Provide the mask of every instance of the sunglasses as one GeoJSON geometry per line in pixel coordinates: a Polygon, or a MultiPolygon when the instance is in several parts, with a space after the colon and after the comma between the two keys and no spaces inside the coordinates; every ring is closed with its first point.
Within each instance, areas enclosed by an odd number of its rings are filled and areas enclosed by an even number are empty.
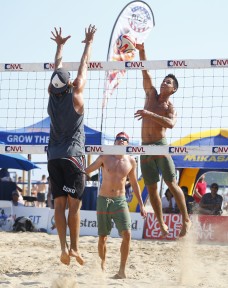
{"type": "Polygon", "coordinates": [[[215,189],[219,189],[218,188],[217,186],[211,186],[211,188],[215,189]]]}
{"type": "Polygon", "coordinates": [[[122,141],[120,140],[124,141],[127,141],[128,143],[128,139],[126,137],[122,136],[118,137],[117,136],[115,140],[118,141],[122,141]]]}

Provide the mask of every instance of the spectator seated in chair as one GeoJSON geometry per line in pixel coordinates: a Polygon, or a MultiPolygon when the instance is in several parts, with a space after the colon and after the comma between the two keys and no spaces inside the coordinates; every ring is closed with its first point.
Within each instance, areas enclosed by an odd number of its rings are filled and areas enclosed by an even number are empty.
{"type": "Polygon", "coordinates": [[[163,196],[161,200],[162,202],[162,209],[163,213],[175,213],[175,211],[176,203],[174,198],[172,194],[169,189],[166,189],[165,196],[163,196]]]}
{"type": "Polygon", "coordinates": [[[19,201],[20,194],[19,193],[17,190],[14,190],[12,193],[12,205],[15,206],[24,206],[24,204],[19,201]]]}
{"type": "Polygon", "coordinates": [[[222,196],[217,194],[218,192],[219,187],[217,183],[212,183],[210,187],[211,191],[212,192],[204,194],[200,202],[199,207],[199,214],[210,215],[221,215],[222,213],[222,208],[223,198],[222,196]]]}

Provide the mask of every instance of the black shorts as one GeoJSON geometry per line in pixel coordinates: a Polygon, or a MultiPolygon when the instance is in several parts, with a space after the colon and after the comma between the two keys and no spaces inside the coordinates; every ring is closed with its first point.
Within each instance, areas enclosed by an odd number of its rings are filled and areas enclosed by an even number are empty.
{"type": "Polygon", "coordinates": [[[45,193],[38,192],[37,195],[37,201],[40,202],[45,202],[45,193]]]}
{"type": "Polygon", "coordinates": [[[51,191],[54,199],[61,196],[70,196],[77,199],[81,200],[82,198],[85,187],[85,182],[86,176],[83,172],[85,167],[85,156],[79,156],[77,157],[73,157],[60,159],[48,160],[48,167],[49,177],[51,184],[51,191]]]}

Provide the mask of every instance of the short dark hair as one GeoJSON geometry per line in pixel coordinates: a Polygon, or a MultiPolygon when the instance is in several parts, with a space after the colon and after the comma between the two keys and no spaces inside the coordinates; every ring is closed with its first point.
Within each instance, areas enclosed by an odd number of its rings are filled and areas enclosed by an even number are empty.
{"type": "Polygon", "coordinates": [[[174,88],[176,88],[176,91],[178,89],[179,85],[178,81],[175,75],[173,74],[169,74],[164,78],[169,78],[173,79],[174,83],[174,88]]]}
{"type": "Polygon", "coordinates": [[[211,189],[213,187],[217,189],[218,191],[219,187],[217,183],[212,183],[210,187],[211,189]]]}

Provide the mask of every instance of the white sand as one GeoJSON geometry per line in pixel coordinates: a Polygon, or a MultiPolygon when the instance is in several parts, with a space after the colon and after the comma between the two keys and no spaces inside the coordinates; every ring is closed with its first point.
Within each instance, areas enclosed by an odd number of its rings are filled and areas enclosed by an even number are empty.
{"type": "Polygon", "coordinates": [[[72,260],[70,266],[66,266],[60,263],[59,258],[60,253],[58,236],[44,233],[39,233],[21,232],[17,233],[9,232],[0,232],[0,257],[1,261],[0,268],[0,287],[14,288],[15,287],[38,287],[42,288],[49,287],[62,287],[66,288],[75,287],[114,287],[112,288],[124,287],[157,288],[162,287],[166,288],[173,287],[191,287],[212,288],[228,287],[228,245],[210,244],[199,244],[194,242],[191,236],[184,240],[178,241],[166,241],[132,240],[131,250],[127,268],[128,279],[119,280],[111,279],[118,270],[120,240],[109,238],[107,254],[107,269],[106,273],[102,273],[100,267],[100,262],[97,252],[97,237],[88,236],[84,237],[80,237],[80,246],[82,254],[86,260],[86,264],[82,267],[72,260]]]}

